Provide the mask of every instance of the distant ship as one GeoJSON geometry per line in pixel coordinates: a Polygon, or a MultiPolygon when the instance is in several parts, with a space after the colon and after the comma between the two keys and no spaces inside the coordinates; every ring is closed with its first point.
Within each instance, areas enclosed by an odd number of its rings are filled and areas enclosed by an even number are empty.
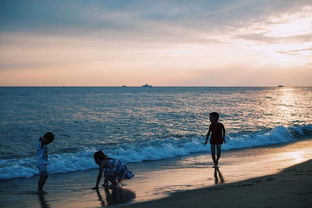
{"type": "Polygon", "coordinates": [[[152,85],[145,84],[143,85],[141,86],[143,87],[152,87],[152,85]]]}
{"type": "Polygon", "coordinates": [[[283,85],[279,85],[276,87],[283,87],[283,85]]]}
{"type": "Polygon", "coordinates": [[[123,88],[124,86],[124,88],[128,86],[124,85],[122,85],[123,88]]]}

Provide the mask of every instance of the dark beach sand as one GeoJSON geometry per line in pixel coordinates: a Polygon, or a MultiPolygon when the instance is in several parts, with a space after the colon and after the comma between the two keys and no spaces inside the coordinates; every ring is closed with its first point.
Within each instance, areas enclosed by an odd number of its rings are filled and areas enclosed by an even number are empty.
{"type": "Polygon", "coordinates": [[[0,181],[0,207],[98,207],[110,206],[110,205],[126,207],[311,207],[312,203],[312,139],[284,145],[277,145],[273,147],[265,147],[224,152],[218,172],[212,167],[210,156],[206,154],[201,154],[165,160],[140,163],[128,165],[137,174],[134,179],[127,182],[127,186],[117,190],[106,190],[102,188],[97,191],[89,189],[94,186],[97,170],[92,170],[63,174],[50,175],[45,188],[47,195],[39,196],[35,194],[37,178],[17,179],[0,181]]]}

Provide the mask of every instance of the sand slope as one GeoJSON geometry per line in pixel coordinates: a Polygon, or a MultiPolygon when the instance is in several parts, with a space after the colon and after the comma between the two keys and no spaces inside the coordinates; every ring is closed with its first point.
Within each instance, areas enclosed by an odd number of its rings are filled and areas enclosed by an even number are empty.
{"type": "Polygon", "coordinates": [[[235,183],[217,185],[212,187],[182,192],[174,193],[169,197],[164,199],[142,203],[122,207],[131,207],[140,208],[147,207],[151,208],[156,207],[235,207],[247,207],[251,208],[266,207],[274,207],[305,208],[312,207],[312,160],[287,168],[279,173],[263,177],[255,178],[235,183]]]}

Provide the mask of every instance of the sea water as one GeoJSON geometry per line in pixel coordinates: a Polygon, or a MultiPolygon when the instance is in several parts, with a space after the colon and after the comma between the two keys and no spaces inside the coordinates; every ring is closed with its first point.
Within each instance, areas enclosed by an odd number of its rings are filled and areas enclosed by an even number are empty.
{"type": "Polygon", "coordinates": [[[274,87],[127,87],[0,87],[0,179],[6,179],[20,177],[31,177],[38,172],[35,165],[35,145],[38,140],[45,132],[50,131],[55,134],[55,141],[48,146],[49,152],[49,164],[48,169],[50,173],[61,173],[96,168],[93,158],[93,153],[101,149],[109,156],[127,162],[140,162],[148,160],[156,160],[202,152],[209,152],[209,146],[203,145],[209,124],[209,113],[215,111],[220,113],[220,120],[225,126],[227,134],[226,138],[227,142],[223,147],[223,151],[282,143],[287,143],[312,137],[312,88],[274,87]]]}

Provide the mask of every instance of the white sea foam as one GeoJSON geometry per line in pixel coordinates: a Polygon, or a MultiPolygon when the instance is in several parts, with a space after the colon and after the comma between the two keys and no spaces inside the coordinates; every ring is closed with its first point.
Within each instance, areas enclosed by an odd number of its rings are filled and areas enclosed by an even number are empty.
{"type": "MultiPolygon", "coordinates": [[[[157,139],[141,142],[117,144],[107,146],[102,150],[111,157],[119,159],[125,162],[140,162],[148,160],[157,160],[192,154],[193,153],[204,152],[208,152],[210,148],[207,146],[203,145],[205,138],[202,136],[195,136],[191,137],[157,139]]],[[[235,136],[228,135],[226,139],[227,143],[223,146],[223,150],[231,150],[236,149],[257,147],[259,146],[290,142],[295,141],[308,135],[312,135],[312,124],[307,125],[292,127],[287,127],[279,126],[267,132],[239,133],[235,134],[235,136]]],[[[98,149],[94,147],[73,153],[49,154],[49,164],[48,169],[49,173],[63,173],[82,170],[92,169],[97,167],[93,160],[93,153],[98,149]]],[[[12,159],[0,160],[0,179],[6,179],[22,177],[33,177],[37,172],[34,159],[32,158],[22,158],[20,159],[12,159]]]]}

